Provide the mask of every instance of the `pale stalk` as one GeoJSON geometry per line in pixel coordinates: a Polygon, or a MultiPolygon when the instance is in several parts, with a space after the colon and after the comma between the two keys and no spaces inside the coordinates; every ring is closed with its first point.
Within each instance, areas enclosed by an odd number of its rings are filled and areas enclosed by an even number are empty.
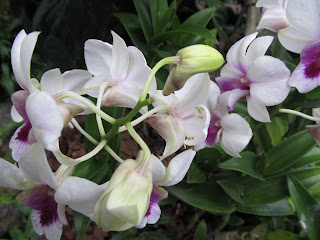
{"type": "Polygon", "coordinates": [[[118,157],[118,153],[117,155],[110,146],[106,145],[105,148],[106,151],[116,160],[120,163],[123,163],[124,161],[122,158],[121,159],[119,155],[118,157]]]}
{"type": "Polygon", "coordinates": [[[112,124],[114,124],[116,120],[117,119],[115,119],[104,112],[100,109],[95,106],[91,101],[86,98],[79,95],[73,92],[69,91],[65,91],[65,92],[59,94],[55,99],[57,101],[59,101],[65,98],[71,98],[79,101],[85,105],[91,110],[95,113],[97,114],[103,119],[112,124]]]}
{"type": "MultiPolygon", "coordinates": [[[[102,98],[106,90],[108,89],[109,85],[106,81],[104,84],[103,83],[99,89],[99,91],[96,106],[99,109],[101,109],[102,98]]],[[[101,117],[97,114],[96,115],[96,119],[98,128],[100,135],[102,138],[105,137],[106,134],[104,128],[101,117]]]]}
{"type": "MultiPolygon", "coordinates": [[[[160,105],[162,106],[158,106],[152,109],[146,113],[142,115],[133,121],[132,120],[131,124],[133,127],[137,125],[142,122],[149,117],[158,112],[171,112],[167,105],[160,105]]],[[[118,131],[118,133],[119,133],[123,132],[127,130],[126,126],[121,126],[118,131]]]]}
{"type": "Polygon", "coordinates": [[[152,80],[159,69],[165,65],[170,64],[178,64],[180,61],[180,57],[178,56],[171,56],[173,57],[168,57],[161,60],[153,67],[149,75],[143,90],[139,99],[139,102],[141,102],[145,100],[147,96],[152,80]]]}
{"type": "Polygon", "coordinates": [[[299,116],[309,120],[317,122],[320,121],[320,119],[315,117],[310,116],[306,114],[293,110],[289,109],[279,109],[279,112],[291,114],[299,116]]]}
{"type": "Polygon", "coordinates": [[[129,133],[136,142],[138,143],[142,150],[144,155],[143,160],[142,158],[141,162],[137,168],[137,171],[144,173],[149,164],[151,156],[151,153],[149,148],[143,140],[136,131],[135,131],[130,122],[129,122],[125,124],[125,125],[129,133]]]}
{"type": "Polygon", "coordinates": [[[87,160],[91,158],[97,154],[104,148],[107,143],[107,141],[106,140],[102,140],[94,149],[85,155],[76,159],[73,159],[78,163],[79,163],[87,160]]]}

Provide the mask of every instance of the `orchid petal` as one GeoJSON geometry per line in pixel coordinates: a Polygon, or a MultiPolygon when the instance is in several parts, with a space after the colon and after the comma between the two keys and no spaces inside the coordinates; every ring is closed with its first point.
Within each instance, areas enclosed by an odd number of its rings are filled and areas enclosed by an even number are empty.
{"type": "Polygon", "coordinates": [[[176,113],[178,114],[180,118],[183,118],[188,116],[192,114],[197,106],[204,103],[208,96],[210,88],[210,79],[208,73],[199,73],[201,74],[196,74],[189,78],[187,82],[185,83],[184,87],[179,90],[174,92],[180,101],[176,104],[174,108],[176,113]]]}
{"type": "Polygon", "coordinates": [[[282,61],[278,59],[274,58],[270,56],[264,56],[259,58],[258,58],[248,70],[248,77],[251,82],[250,89],[250,93],[253,98],[259,100],[260,103],[266,106],[273,106],[282,103],[286,98],[290,91],[290,87],[288,81],[290,75],[290,71],[282,61]]]}
{"type": "Polygon", "coordinates": [[[221,94],[218,98],[217,105],[217,112],[220,117],[224,116],[225,115],[230,111],[233,111],[235,103],[241,98],[248,94],[249,94],[249,90],[233,89],[235,90],[225,92],[221,94]]]}
{"type": "Polygon", "coordinates": [[[107,75],[99,75],[92,78],[83,86],[82,90],[87,94],[90,96],[97,98],[98,96],[100,86],[105,83],[109,79],[107,75]]]}
{"type": "Polygon", "coordinates": [[[44,92],[39,93],[35,94],[29,96],[26,103],[26,110],[33,128],[34,134],[36,138],[42,145],[45,149],[51,150],[50,146],[60,137],[63,126],[63,120],[61,116],[60,111],[58,106],[52,97],[48,94],[44,92]]]}
{"type": "Polygon", "coordinates": [[[247,121],[237,114],[233,113],[226,115],[221,119],[222,135],[220,141],[221,146],[225,151],[227,153],[232,156],[236,157],[240,157],[239,153],[246,147],[252,137],[252,131],[247,121]]]}
{"type": "Polygon", "coordinates": [[[165,167],[161,161],[156,156],[152,155],[151,154],[150,162],[148,168],[152,174],[152,181],[155,182],[162,180],[165,175],[165,167]]]}
{"type": "Polygon", "coordinates": [[[11,96],[11,100],[18,114],[27,122],[29,121],[28,116],[26,112],[25,106],[27,98],[29,97],[29,93],[23,90],[21,90],[16,92],[11,96]]]}
{"type": "Polygon", "coordinates": [[[108,43],[98,40],[90,39],[85,42],[84,53],[85,57],[85,61],[89,72],[95,76],[101,75],[105,75],[109,76],[112,63],[112,52],[113,46],[108,43]]]}
{"type": "Polygon", "coordinates": [[[289,26],[289,24],[286,15],[285,9],[280,7],[270,7],[264,12],[257,27],[258,30],[265,29],[267,29],[271,31],[276,32],[289,26]]]}
{"type": "Polygon", "coordinates": [[[11,117],[14,122],[18,123],[23,121],[23,119],[14,106],[11,107],[11,111],[10,113],[11,117]]]}
{"type": "Polygon", "coordinates": [[[173,158],[170,162],[167,169],[166,170],[166,175],[164,178],[164,182],[163,180],[159,182],[160,187],[161,186],[172,186],[182,181],[186,174],[193,160],[196,153],[196,152],[191,149],[184,151],[173,158]]]}
{"type": "Polygon", "coordinates": [[[216,111],[217,103],[218,96],[220,95],[220,90],[218,86],[215,82],[211,81],[210,82],[210,88],[208,96],[204,104],[208,109],[210,112],[214,112],[216,111]]]}
{"type": "Polygon", "coordinates": [[[29,135],[31,131],[31,124],[28,122],[26,122],[16,130],[11,138],[10,143],[9,141],[9,146],[12,150],[12,152],[11,154],[13,159],[18,162],[20,158],[23,153],[31,144],[28,140],[29,139],[29,135]]]}
{"type": "Polygon", "coordinates": [[[247,96],[247,106],[248,112],[252,118],[253,118],[258,121],[263,122],[271,122],[269,114],[264,104],[260,103],[258,99],[256,99],[251,96],[247,96]]]}
{"type": "Polygon", "coordinates": [[[288,0],[258,0],[256,4],[256,7],[264,7],[268,8],[275,7],[279,7],[284,6],[284,3],[288,0]]]}
{"type": "Polygon", "coordinates": [[[35,143],[30,146],[23,154],[20,159],[19,165],[20,167],[25,173],[28,178],[34,182],[40,183],[44,183],[51,187],[51,188],[56,189],[58,186],[57,180],[53,174],[51,169],[48,163],[45,151],[39,143],[35,143]]]}
{"type": "Polygon", "coordinates": [[[112,31],[113,40],[112,59],[112,64],[110,73],[111,79],[119,81],[121,81],[125,79],[127,75],[129,67],[129,51],[123,39],[114,32],[112,31]]]}
{"type": "Polygon", "coordinates": [[[67,177],[62,183],[57,190],[55,194],[55,201],[60,204],[65,205],[69,205],[72,209],[85,215],[92,219],[95,205],[105,190],[105,186],[100,186],[86,179],[77,177],[67,177]]]}
{"type": "Polygon", "coordinates": [[[31,189],[34,185],[26,176],[16,165],[12,164],[5,160],[1,158],[0,159],[0,167],[1,171],[0,178],[0,185],[4,187],[9,188],[21,190],[31,189]]]}
{"type": "Polygon", "coordinates": [[[246,76],[245,75],[243,72],[236,68],[232,65],[230,63],[226,63],[222,68],[220,72],[220,76],[227,79],[240,79],[246,76]]]}
{"type": "Polygon", "coordinates": [[[263,36],[265,37],[260,37],[253,40],[248,49],[246,55],[246,61],[249,67],[248,72],[252,65],[256,60],[258,58],[264,56],[267,50],[271,44],[273,40],[273,37],[271,36],[263,36]]]}

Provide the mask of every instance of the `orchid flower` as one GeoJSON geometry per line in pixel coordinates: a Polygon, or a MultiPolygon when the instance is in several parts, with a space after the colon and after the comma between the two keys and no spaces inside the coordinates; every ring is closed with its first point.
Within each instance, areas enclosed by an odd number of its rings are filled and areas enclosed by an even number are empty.
{"type": "Polygon", "coordinates": [[[270,31],[276,32],[280,30],[289,26],[285,11],[288,3],[288,0],[258,0],[256,4],[256,7],[263,7],[262,14],[261,18],[257,27],[258,30],[265,29],[272,30],[270,31]]]}
{"type": "Polygon", "coordinates": [[[0,158],[0,167],[1,171],[0,178],[0,185],[4,187],[23,190],[17,197],[18,201],[22,204],[31,208],[32,208],[31,220],[36,233],[40,235],[45,234],[48,240],[60,240],[62,233],[62,226],[67,224],[65,214],[64,205],[58,204],[54,199],[55,192],[59,187],[59,185],[64,178],[70,175],[70,171],[65,169],[64,166],[60,167],[55,176],[52,172],[48,164],[45,152],[39,143],[35,143],[28,148],[21,156],[21,160],[19,163],[19,167],[5,160],[0,158]]]}
{"type": "Polygon", "coordinates": [[[39,32],[33,32],[27,35],[23,29],[17,36],[13,44],[11,53],[12,61],[12,67],[17,81],[24,90],[20,90],[13,94],[11,98],[13,103],[13,107],[11,113],[13,120],[18,121],[24,120],[24,124],[18,128],[11,139],[9,146],[12,150],[12,156],[14,160],[18,161],[22,153],[32,144],[38,141],[45,148],[52,151],[58,151],[58,139],[64,126],[77,114],[84,110],[84,106],[74,101],[67,99],[56,102],[55,100],[63,91],[73,91],[82,94],[81,89],[87,81],[91,78],[91,74],[83,70],[76,70],[68,71],[62,74],[59,69],[50,70],[43,74],[40,83],[35,79],[31,79],[30,74],[30,67],[32,54],[39,32]]]}
{"type": "Polygon", "coordinates": [[[172,186],[182,181],[188,170],[195,156],[196,152],[191,149],[183,151],[176,156],[172,159],[166,168],[161,161],[156,156],[152,155],[150,163],[149,168],[152,174],[153,182],[153,187],[151,195],[148,209],[145,215],[140,224],[135,227],[140,228],[144,228],[148,224],[155,224],[159,219],[161,214],[161,210],[158,204],[158,202],[166,198],[167,198],[168,192],[160,186],[172,186]]]}
{"type": "Polygon", "coordinates": [[[248,122],[236,113],[229,113],[228,108],[228,100],[230,92],[226,92],[220,95],[220,90],[216,84],[212,80],[210,83],[210,91],[207,99],[205,105],[209,110],[211,114],[211,119],[208,131],[208,135],[206,140],[202,143],[195,146],[195,150],[197,151],[207,146],[213,146],[219,141],[221,146],[229,155],[236,157],[240,157],[239,153],[244,149],[249,142],[252,137],[252,131],[248,122]]]}
{"type": "Polygon", "coordinates": [[[191,146],[193,146],[202,142],[206,139],[208,126],[210,121],[210,114],[207,108],[202,105],[207,97],[209,92],[210,81],[208,73],[201,73],[192,76],[180,90],[176,91],[168,96],[163,96],[161,91],[157,91],[157,93],[151,97],[155,98],[154,109],[160,109],[157,113],[149,117],[146,121],[153,128],[166,140],[166,146],[163,154],[160,158],[163,159],[176,151],[185,144],[191,146]]]}
{"type": "MultiPolygon", "coordinates": [[[[116,106],[132,108],[137,104],[151,70],[147,65],[142,52],[133,46],[127,47],[123,39],[114,32],[112,30],[113,41],[113,45],[97,40],[87,40],[85,44],[85,59],[88,70],[94,76],[83,88],[87,94],[94,97],[98,97],[100,87],[104,86],[106,90],[102,98],[102,106],[116,106]]],[[[154,78],[150,86],[149,93],[153,94],[156,90],[156,83],[154,78]]]]}
{"type": "Polygon", "coordinates": [[[283,62],[276,58],[269,56],[264,56],[273,39],[271,36],[260,37],[256,39],[257,33],[253,33],[241,39],[231,47],[227,54],[227,64],[221,69],[221,76],[216,78],[216,80],[222,92],[231,91],[228,102],[228,106],[230,110],[233,110],[234,105],[239,98],[246,96],[248,109],[249,114],[256,120],[262,122],[270,122],[270,117],[268,112],[266,106],[273,106],[282,103],[285,99],[290,91],[290,87],[288,84],[288,79],[290,75],[290,71],[283,62]]]}

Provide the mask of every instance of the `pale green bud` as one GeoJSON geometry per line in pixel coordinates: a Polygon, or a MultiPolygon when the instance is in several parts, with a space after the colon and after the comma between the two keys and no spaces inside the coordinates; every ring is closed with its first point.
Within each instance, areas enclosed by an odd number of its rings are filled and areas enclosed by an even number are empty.
{"type": "Polygon", "coordinates": [[[206,45],[199,45],[195,45],[189,46],[178,51],[176,55],[180,57],[180,63],[172,66],[168,77],[165,84],[163,91],[163,95],[167,96],[171,93],[182,88],[187,80],[192,76],[197,73],[210,72],[214,71],[221,67],[224,63],[224,59],[221,53],[215,49],[211,47],[206,45]]]}
{"type": "Polygon", "coordinates": [[[153,184],[152,183],[152,176],[149,170],[147,169],[142,173],[137,170],[139,163],[140,162],[130,159],[123,162],[115,171],[104,193],[95,205],[94,214],[94,220],[100,228],[106,231],[122,231],[140,224],[148,209],[153,184]]]}

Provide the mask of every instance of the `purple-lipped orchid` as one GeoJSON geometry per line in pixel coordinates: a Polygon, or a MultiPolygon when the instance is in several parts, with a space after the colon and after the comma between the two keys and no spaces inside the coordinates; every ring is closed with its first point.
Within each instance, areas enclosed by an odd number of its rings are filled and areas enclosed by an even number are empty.
{"type": "Polygon", "coordinates": [[[203,104],[208,96],[210,83],[209,75],[206,73],[201,73],[192,76],[180,90],[176,91],[168,96],[163,96],[161,91],[157,91],[155,95],[151,96],[156,100],[153,104],[158,111],[157,113],[149,117],[146,122],[160,134],[166,141],[166,146],[163,154],[160,159],[163,159],[176,151],[184,145],[193,146],[202,142],[206,139],[208,127],[210,120],[210,114],[207,108],[203,104]]]}
{"type": "MultiPolygon", "coordinates": [[[[89,72],[94,76],[83,88],[87,94],[94,97],[98,97],[101,86],[103,95],[101,101],[101,105],[107,107],[112,106],[116,106],[132,108],[137,104],[151,70],[148,66],[142,52],[133,46],[127,47],[123,39],[114,32],[112,30],[113,41],[113,45],[99,40],[87,40],[85,44],[85,60],[89,72]]],[[[154,78],[149,89],[149,93],[152,94],[156,91],[156,83],[154,78]]]]}
{"type": "Polygon", "coordinates": [[[227,64],[221,69],[221,76],[216,78],[216,80],[222,92],[232,91],[229,95],[228,106],[230,110],[233,110],[234,105],[240,97],[246,96],[247,100],[248,113],[256,120],[262,122],[270,122],[270,117],[268,112],[266,106],[273,106],[282,103],[287,96],[290,90],[288,83],[290,72],[284,63],[278,59],[270,56],[264,56],[273,39],[271,36],[260,37],[256,39],[257,33],[253,33],[241,39],[231,47],[227,54],[227,64]]]}
{"type": "Polygon", "coordinates": [[[280,30],[289,26],[289,24],[286,15],[286,10],[285,12],[288,2],[288,0],[258,0],[256,4],[256,7],[263,7],[262,14],[261,18],[257,27],[257,30],[266,29],[276,32],[280,30]]]}
{"type": "Polygon", "coordinates": [[[12,150],[12,156],[14,160],[18,161],[22,153],[32,144],[38,141],[45,148],[52,151],[59,151],[58,139],[64,126],[77,114],[84,110],[84,106],[74,100],[66,99],[58,101],[54,100],[66,91],[73,91],[82,94],[81,89],[84,85],[93,75],[83,70],[74,70],[68,71],[62,74],[59,69],[52,69],[43,74],[40,83],[35,79],[31,79],[30,74],[31,57],[36,43],[39,32],[33,32],[27,35],[23,29],[17,36],[13,44],[11,54],[13,71],[17,81],[24,90],[17,91],[11,97],[13,104],[11,113],[13,120],[18,121],[24,120],[24,124],[18,128],[11,139],[9,146],[12,150]]]}
{"type": "Polygon", "coordinates": [[[151,160],[149,164],[149,168],[152,174],[153,188],[151,195],[148,209],[145,215],[140,224],[135,227],[140,228],[144,228],[148,224],[155,224],[159,219],[161,214],[161,210],[158,204],[158,202],[168,197],[167,191],[160,186],[172,186],[182,181],[186,174],[195,156],[196,152],[191,149],[184,151],[180,153],[172,159],[167,167],[164,166],[162,162],[158,158],[153,155],[151,156],[151,160]]]}
{"type": "Polygon", "coordinates": [[[57,203],[54,199],[55,192],[59,187],[60,183],[71,174],[72,169],[62,165],[58,170],[54,176],[48,164],[45,152],[39,143],[35,143],[28,148],[21,156],[21,160],[19,163],[19,167],[0,158],[0,167],[1,171],[0,178],[0,185],[4,187],[23,190],[17,197],[18,201],[22,204],[31,208],[32,208],[31,220],[36,233],[40,235],[45,234],[48,240],[60,240],[62,233],[62,226],[67,224],[65,213],[65,206],[57,203]]]}
{"type": "Polygon", "coordinates": [[[216,84],[211,81],[210,84],[210,91],[207,99],[205,105],[209,110],[211,115],[211,119],[210,124],[208,130],[208,135],[205,141],[195,146],[195,150],[197,151],[207,146],[213,146],[219,142],[224,151],[230,155],[236,157],[240,157],[239,153],[244,149],[249,142],[252,137],[252,131],[248,122],[239,115],[235,113],[229,113],[228,106],[229,94],[232,92],[226,92],[220,95],[220,90],[216,84]]]}

